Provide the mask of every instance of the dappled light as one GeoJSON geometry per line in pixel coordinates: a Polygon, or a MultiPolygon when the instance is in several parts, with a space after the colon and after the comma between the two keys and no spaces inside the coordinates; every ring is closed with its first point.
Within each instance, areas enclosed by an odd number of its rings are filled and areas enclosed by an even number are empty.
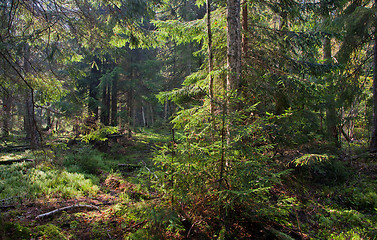
{"type": "Polygon", "coordinates": [[[376,3],[366,0],[339,1],[179,0],[114,0],[110,1],[80,0],[1,0],[0,8],[0,240],[125,239],[251,239],[255,240],[328,239],[377,239],[377,60],[376,3]]]}

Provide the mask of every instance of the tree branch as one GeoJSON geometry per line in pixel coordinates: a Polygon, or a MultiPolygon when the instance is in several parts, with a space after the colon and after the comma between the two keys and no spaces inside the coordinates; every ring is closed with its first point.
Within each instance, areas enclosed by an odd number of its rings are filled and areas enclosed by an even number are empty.
{"type": "Polygon", "coordinates": [[[64,211],[75,209],[79,209],[81,208],[91,210],[98,210],[99,212],[99,208],[95,206],[91,205],[84,205],[76,204],[78,205],[73,205],[60,208],[43,214],[38,215],[36,218],[37,219],[42,219],[47,217],[51,217],[64,211]]]}

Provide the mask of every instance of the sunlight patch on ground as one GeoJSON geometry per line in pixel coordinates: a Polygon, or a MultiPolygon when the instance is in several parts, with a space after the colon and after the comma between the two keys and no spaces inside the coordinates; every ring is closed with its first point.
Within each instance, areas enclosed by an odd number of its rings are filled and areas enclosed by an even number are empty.
{"type": "Polygon", "coordinates": [[[21,153],[0,153],[0,161],[5,161],[17,159],[25,158],[30,155],[30,151],[29,150],[21,153]]]}

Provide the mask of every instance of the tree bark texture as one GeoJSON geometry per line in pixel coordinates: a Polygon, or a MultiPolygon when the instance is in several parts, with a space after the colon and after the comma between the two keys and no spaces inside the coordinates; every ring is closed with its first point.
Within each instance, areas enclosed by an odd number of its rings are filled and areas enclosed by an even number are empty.
{"type": "MultiPolygon", "coordinates": [[[[237,110],[237,105],[234,99],[238,96],[240,83],[241,65],[241,36],[240,13],[240,0],[227,0],[227,69],[227,77],[226,86],[227,102],[223,107],[223,111],[230,115],[237,110]]],[[[227,126],[227,139],[228,145],[231,141],[232,137],[232,129],[233,121],[231,118],[227,126]]]]}
{"type": "MultiPolygon", "coordinates": [[[[240,12],[240,0],[227,0],[227,69],[226,94],[227,102],[223,106],[223,112],[230,116],[237,110],[237,104],[234,100],[238,95],[239,85],[240,87],[241,61],[241,35],[240,12]]],[[[227,144],[229,145],[233,138],[233,128],[234,120],[230,119],[226,126],[227,130],[227,144]]],[[[226,159],[226,166],[230,167],[230,163],[226,159]]],[[[222,172],[224,166],[221,166],[220,172],[222,172]]]]}
{"type": "Polygon", "coordinates": [[[247,1],[245,0],[243,0],[242,7],[242,32],[242,50],[243,58],[246,59],[248,58],[248,38],[247,34],[248,30],[248,8],[247,1]]]}
{"type": "MultiPolygon", "coordinates": [[[[239,86],[240,77],[241,69],[241,42],[240,19],[240,0],[227,0],[227,64],[228,68],[227,81],[227,91],[237,91],[239,86]]],[[[234,110],[231,107],[230,110],[234,110]]]]}
{"type": "MultiPolygon", "coordinates": [[[[369,149],[371,153],[376,153],[377,151],[377,23],[374,24],[376,24],[374,32],[374,51],[373,72],[373,117],[372,128],[372,132],[369,149]]],[[[375,4],[376,6],[377,4],[377,0],[375,4]]]]}

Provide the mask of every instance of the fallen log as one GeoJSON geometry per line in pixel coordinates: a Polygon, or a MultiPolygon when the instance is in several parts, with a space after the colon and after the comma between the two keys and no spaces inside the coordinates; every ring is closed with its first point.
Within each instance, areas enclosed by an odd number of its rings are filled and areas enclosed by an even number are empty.
{"type": "Polygon", "coordinates": [[[31,159],[23,158],[21,159],[17,159],[2,161],[0,161],[0,165],[9,165],[14,163],[25,162],[32,162],[35,160],[31,159]]]}
{"type": "Polygon", "coordinates": [[[92,210],[98,210],[99,212],[99,208],[95,206],[91,205],[84,205],[76,204],[78,205],[73,205],[60,208],[40,215],[36,216],[36,219],[42,219],[47,217],[51,217],[55,215],[64,211],[71,210],[83,209],[92,210]]]}

